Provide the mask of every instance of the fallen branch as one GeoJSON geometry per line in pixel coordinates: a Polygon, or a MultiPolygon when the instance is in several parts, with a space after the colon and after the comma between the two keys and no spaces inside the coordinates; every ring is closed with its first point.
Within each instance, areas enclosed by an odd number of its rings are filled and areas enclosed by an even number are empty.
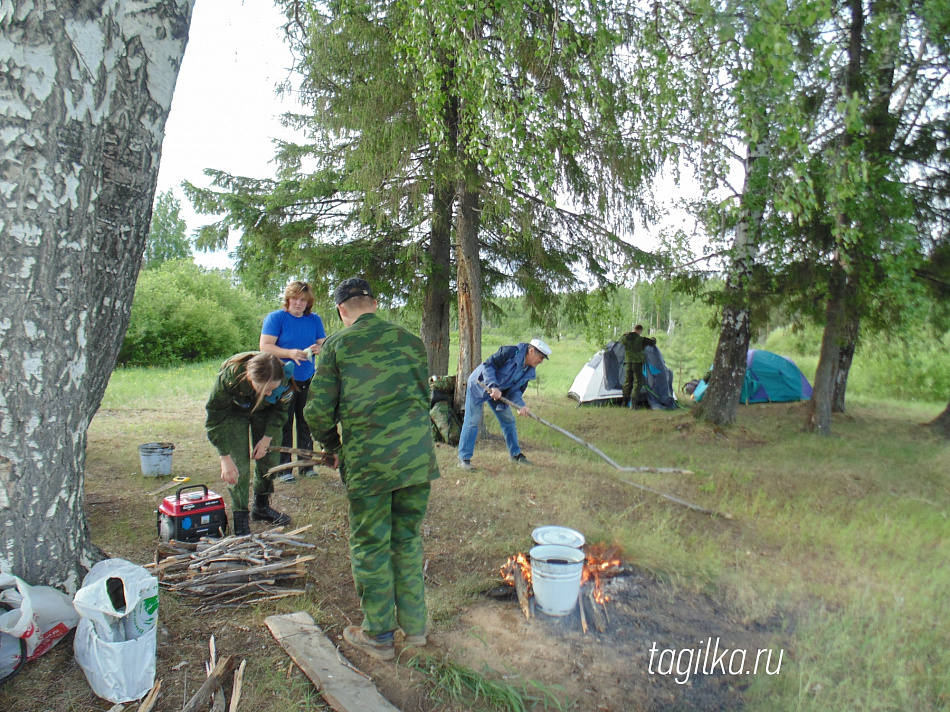
{"type": "Polygon", "coordinates": [[[659,496],[687,508],[707,515],[719,517],[729,520],[733,519],[733,515],[730,514],[704,508],[667,494],[658,491],[641,484],[632,482],[621,478],[620,481],[643,490],[659,496]]]}
{"type": "MultiPolygon", "coordinates": [[[[624,472],[656,473],[661,474],[677,474],[694,475],[693,471],[668,468],[640,467],[623,467],[590,443],[588,443],[577,436],[539,417],[529,411],[527,415],[546,426],[559,432],[596,453],[618,470],[624,472]]],[[[727,519],[733,519],[733,515],[706,509],[642,485],[621,479],[621,481],[659,496],[698,512],[727,519]]],[[[504,397],[501,401],[517,410],[519,406],[504,397]]],[[[490,391],[485,385],[481,384],[485,390],[490,391]]]]}

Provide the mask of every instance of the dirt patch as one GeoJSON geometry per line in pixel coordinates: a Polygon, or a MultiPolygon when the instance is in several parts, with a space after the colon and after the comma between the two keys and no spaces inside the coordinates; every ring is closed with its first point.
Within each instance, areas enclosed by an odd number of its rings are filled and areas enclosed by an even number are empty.
{"type": "MultiPolygon", "coordinates": [[[[541,614],[527,622],[516,601],[485,601],[466,610],[455,628],[435,638],[435,643],[453,659],[477,670],[493,670],[509,679],[536,680],[556,691],[558,685],[563,691],[559,696],[575,702],[572,709],[614,711],[685,709],[728,710],[741,708],[741,692],[751,681],[758,650],[773,648],[770,670],[775,671],[781,644],[776,644],[779,620],[765,626],[748,626],[731,619],[722,606],[705,596],[678,592],[635,568],[605,582],[607,621],[605,633],[596,632],[591,623],[584,634],[579,613],[555,619],[541,614]],[[734,650],[746,651],[743,673],[730,675],[730,658],[734,650]]],[[[732,658],[732,671],[739,671],[741,654],[732,658]]],[[[765,654],[761,656],[757,674],[765,674],[765,654]]]]}

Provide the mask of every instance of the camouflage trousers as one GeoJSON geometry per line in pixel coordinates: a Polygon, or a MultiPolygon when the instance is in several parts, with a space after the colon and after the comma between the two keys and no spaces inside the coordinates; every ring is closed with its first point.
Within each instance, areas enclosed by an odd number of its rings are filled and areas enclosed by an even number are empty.
{"type": "Polygon", "coordinates": [[[636,363],[627,362],[625,365],[625,376],[622,388],[622,397],[624,407],[633,397],[634,402],[641,392],[645,384],[643,372],[644,366],[644,362],[636,363]]]}
{"type": "MultiPolygon", "coordinates": [[[[266,418],[257,418],[251,415],[251,418],[241,417],[230,418],[219,426],[225,433],[229,452],[239,472],[237,484],[229,485],[229,489],[233,511],[247,511],[249,507],[249,491],[253,473],[253,486],[255,495],[270,495],[274,490],[272,478],[264,477],[267,470],[277,465],[279,460],[279,453],[269,453],[259,460],[252,461],[250,455],[252,448],[265,435],[266,418]]],[[[280,446],[279,437],[270,442],[272,446],[280,446]]]]}
{"type": "Polygon", "coordinates": [[[361,628],[372,636],[401,628],[406,635],[419,635],[426,631],[427,613],[424,588],[423,548],[420,530],[427,506],[432,484],[427,483],[407,487],[379,495],[357,498],[349,500],[350,552],[352,572],[364,619],[361,628]]]}

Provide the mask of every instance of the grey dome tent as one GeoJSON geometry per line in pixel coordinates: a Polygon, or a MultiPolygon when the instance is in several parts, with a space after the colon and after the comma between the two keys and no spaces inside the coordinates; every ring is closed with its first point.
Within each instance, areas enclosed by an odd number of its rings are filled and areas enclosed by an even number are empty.
{"type": "MultiPolygon", "coordinates": [[[[582,368],[575,378],[568,392],[568,396],[578,401],[578,405],[587,403],[604,402],[621,404],[624,373],[625,350],[621,342],[613,341],[595,354],[582,368]]],[[[672,386],[673,374],[667,367],[659,349],[653,346],[646,346],[644,352],[647,360],[644,365],[645,395],[648,405],[653,409],[674,409],[677,405],[672,386]]]]}

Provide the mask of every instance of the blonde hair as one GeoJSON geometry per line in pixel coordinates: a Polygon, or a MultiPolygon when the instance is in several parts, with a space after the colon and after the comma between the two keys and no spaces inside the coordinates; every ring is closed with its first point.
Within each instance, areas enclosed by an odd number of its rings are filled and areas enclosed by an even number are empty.
{"type": "Polygon", "coordinates": [[[288,311],[290,299],[303,297],[308,300],[308,304],[304,311],[304,315],[310,315],[315,301],[315,297],[309,284],[301,281],[292,281],[287,286],[284,292],[283,309],[288,311]]]}
{"type": "Polygon", "coordinates": [[[258,396],[256,403],[251,412],[257,411],[265,397],[262,387],[273,381],[283,382],[284,376],[284,364],[280,359],[272,354],[260,352],[250,352],[232,357],[225,362],[224,367],[240,363],[245,363],[245,370],[241,377],[250,382],[258,396]]]}

